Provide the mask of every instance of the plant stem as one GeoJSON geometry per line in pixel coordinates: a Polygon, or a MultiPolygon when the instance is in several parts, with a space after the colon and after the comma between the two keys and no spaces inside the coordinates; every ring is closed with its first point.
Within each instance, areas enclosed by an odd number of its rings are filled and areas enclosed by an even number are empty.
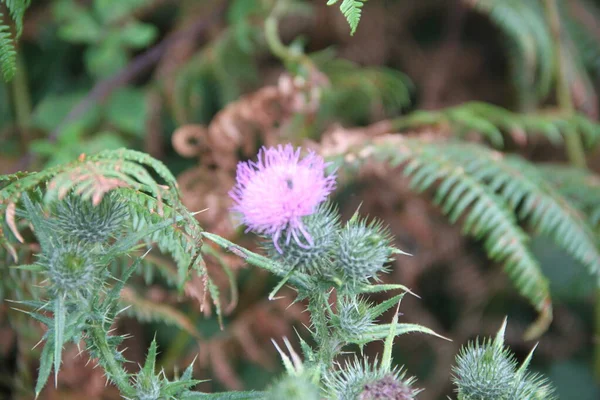
{"type": "MultiPolygon", "coordinates": [[[[561,29],[561,23],[556,0],[545,0],[545,7],[547,16],[555,46],[555,60],[557,87],[557,99],[559,108],[564,112],[572,115],[575,111],[571,94],[568,75],[568,55],[561,29]]],[[[580,136],[573,130],[571,129],[566,132],[565,136],[568,156],[570,163],[580,168],[586,168],[586,161],[583,147],[580,136]]]]}
{"type": "Polygon", "coordinates": [[[310,313],[314,338],[317,344],[317,366],[321,376],[332,364],[338,350],[338,345],[337,341],[330,331],[327,321],[327,315],[325,311],[329,309],[328,300],[328,296],[320,292],[313,295],[309,298],[308,310],[310,313]]]}
{"type": "Polygon", "coordinates": [[[93,325],[88,331],[88,333],[93,345],[97,350],[99,354],[99,361],[106,371],[107,376],[113,381],[120,391],[123,396],[131,397],[135,396],[136,391],[132,386],[130,382],[129,377],[125,370],[121,366],[120,362],[115,359],[113,352],[108,344],[106,333],[103,328],[97,325],[93,325]]]}
{"type": "Polygon", "coordinates": [[[27,83],[27,78],[24,64],[19,56],[17,56],[17,67],[14,79],[11,85],[13,93],[13,104],[16,122],[21,139],[21,147],[26,150],[30,139],[29,138],[28,126],[31,113],[31,102],[29,94],[29,89],[27,83]]]}
{"type": "Polygon", "coordinates": [[[289,48],[282,42],[279,36],[278,25],[279,19],[283,13],[287,2],[286,0],[277,0],[270,14],[265,21],[264,31],[267,44],[271,52],[285,63],[298,63],[308,68],[306,70],[311,70],[313,66],[312,61],[303,53],[289,48]]]}

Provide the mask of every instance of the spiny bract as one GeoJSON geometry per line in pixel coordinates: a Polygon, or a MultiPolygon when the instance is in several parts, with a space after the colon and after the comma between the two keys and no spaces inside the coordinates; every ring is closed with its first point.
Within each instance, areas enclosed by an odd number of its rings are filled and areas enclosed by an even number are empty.
{"type": "Polygon", "coordinates": [[[308,247],[299,245],[296,241],[286,241],[282,236],[279,240],[279,247],[283,253],[279,253],[272,241],[265,241],[264,246],[269,256],[279,261],[289,268],[296,268],[301,272],[311,274],[328,275],[330,271],[325,270],[331,263],[330,261],[333,250],[336,243],[335,239],[339,228],[339,214],[336,208],[329,203],[325,203],[320,205],[314,214],[303,218],[303,223],[307,232],[313,239],[313,245],[308,247]]]}

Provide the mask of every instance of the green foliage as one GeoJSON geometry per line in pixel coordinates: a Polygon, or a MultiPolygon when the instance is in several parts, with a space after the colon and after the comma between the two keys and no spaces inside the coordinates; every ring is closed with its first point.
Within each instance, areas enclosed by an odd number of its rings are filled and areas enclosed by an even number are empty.
{"type": "MultiPolygon", "coordinates": [[[[135,254],[141,242],[157,242],[160,249],[172,253],[178,265],[180,286],[186,281],[190,267],[203,276],[210,295],[215,296],[215,305],[220,316],[217,288],[206,274],[200,250],[202,229],[180,202],[175,179],[164,165],[143,153],[122,149],[81,158],[76,162],[47,169],[41,172],[2,176],[0,194],[3,220],[17,240],[24,240],[17,226],[22,219],[29,222],[40,246],[37,263],[19,268],[48,276],[44,295],[49,300],[28,300],[19,302],[27,314],[47,326],[35,393],[40,394],[53,368],[56,382],[62,359],[63,345],[71,341],[75,343],[85,340],[92,358],[98,358],[110,381],[117,385],[124,396],[131,398],[194,398],[189,389],[200,382],[192,379],[190,367],[179,380],[169,381],[162,372],[155,375],[156,343],[151,346],[146,364],[136,376],[130,377],[120,365],[125,360],[117,347],[125,337],[108,335],[115,318],[121,312],[123,303],[131,305],[134,314],[175,324],[194,336],[199,337],[194,325],[183,315],[167,306],[151,307],[133,295],[130,289],[124,291],[126,282],[141,265],[140,258],[119,275],[113,275],[110,266],[120,258],[135,254]],[[150,175],[148,169],[169,185],[162,186],[150,175]],[[15,209],[19,203],[23,208],[15,209]]],[[[3,234],[3,245],[18,256],[7,237],[3,234]]]]}
{"type": "Polygon", "coordinates": [[[105,77],[113,74],[127,65],[130,51],[144,48],[151,44],[156,38],[158,33],[157,28],[153,25],[141,22],[135,18],[135,12],[147,6],[147,2],[142,0],[127,0],[123,1],[105,0],[95,0],[92,7],[86,7],[73,0],[61,0],[55,2],[53,9],[55,16],[60,24],[59,34],[64,40],[75,43],[80,43],[88,46],[84,56],[87,68],[94,77],[105,77]]]}
{"type": "Polygon", "coordinates": [[[16,53],[14,44],[10,32],[10,28],[4,22],[4,15],[0,12],[0,68],[2,71],[3,77],[5,81],[10,81],[13,77],[16,71],[16,53]]]}
{"type": "MultiPolygon", "coordinates": [[[[361,17],[362,9],[363,5],[366,0],[342,0],[340,6],[340,10],[349,23],[351,30],[351,35],[354,34],[358,26],[361,17]]],[[[340,0],[328,0],[327,5],[330,6],[336,4],[340,0]]]]}
{"type": "Polygon", "coordinates": [[[512,137],[513,141],[522,146],[537,136],[545,138],[554,145],[563,145],[568,135],[578,135],[588,149],[597,145],[600,138],[600,125],[581,114],[568,115],[553,111],[523,114],[515,113],[491,104],[476,102],[469,102],[445,109],[429,111],[420,110],[392,120],[393,128],[400,130],[411,129],[429,126],[438,126],[450,128],[453,134],[461,138],[471,133],[479,134],[495,147],[500,148],[504,146],[506,136],[512,137]]]}
{"type": "Polygon", "coordinates": [[[586,170],[562,165],[546,164],[548,165],[541,165],[539,171],[557,190],[583,212],[587,218],[590,225],[598,232],[600,221],[600,177],[586,170]]]}
{"type": "MultiPolygon", "coordinates": [[[[556,44],[552,34],[545,8],[547,3],[534,0],[476,0],[463,2],[468,6],[486,15],[501,29],[507,40],[507,53],[520,106],[525,109],[533,109],[538,101],[545,99],[553,85],[557,80],[556,53],[556,44]]],[[[567,79],[574,83],[579,80],[589,82],[587,70],[598,74],[598,43],[592,32],[573,16],[566,2],[559,2],[559,22],[564,40],[568,45],[563,47],[565,62],[569,64],[572,71],[567,79]]],[[[591,15],[600,15],[597,6],[586,0],[572,0],[580,4],[591,15]]]]}
{"type": "Polygon", "coordinates": [[[549,27],[546,23],[542,3],[536,0],[510,0],[506,1],[490,0],[477,0],[465,3],[472,6],[478,11],[487,15],[502,31],[505,35],[509,44],[507,49],[513,75],[513,81],[517,90],[519,99],[523,107],[531,107],[538,99],[543,98],[548,94],[554,79],[555,62],[554,57],[555,51],[549,27]]]}
{"type": "Polygon", "coordinates": [[[506,319],[493,341],[485,338],[481,344],[478,340],[462,348],[456,358],[456,365],[453,369],[454,375],[454,382],[457,387],[458,400],[476,400],[487,399],[510,400],[547,400],[556,399],[553,389],[544,377],[527,371],[534,349],[519,368],[512,352],[504,344],[504,336],[506,325],[506,319]]]}
{"type": "Polygon", "coordinates": [[[551,321],[552,312],[547,279],[542,274],[539,265],[528,248],[528,236],[517,224],[517,218],[507,202],[484,182],[466,173],[463,162],[458,162],[441,151],[438,144],[421,139],[405,139],[398,137],[396,141],[381,141],[360,153],[388,163],[393,167],[403,166],[403,173],[410,179],[410,187],[417,192],[422,192],[430,188],[435,187],[434,202],[440,206],[443,213],[447,215],[451,222],[456,222],[463,216],[463,232],[476,238],[481,239],[490,258],[503,263],[509,276],[521,294],[527,298],[541,314],[538,323],[529,334],[540,334],[551,321]]]}
{"type": "Polygon", "coordinates": [[[14,41],[20,37],[23,27],[23,21],[25,10],[30,4],[31,0],[2,0],[0,4],[4,4],[14,22],[16,35],[13,37],[10,32],[7,17],[0,11],[0,69],[6,82],[10,81],[13,77],[16,71],[16,51],[14,41]]]}

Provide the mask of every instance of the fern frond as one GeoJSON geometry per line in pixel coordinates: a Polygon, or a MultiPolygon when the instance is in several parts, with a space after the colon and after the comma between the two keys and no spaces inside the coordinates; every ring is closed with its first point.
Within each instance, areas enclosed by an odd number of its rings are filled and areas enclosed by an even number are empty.
{"type": "Polygon", "coordinates": [[[566,165],[549,164],[539,166],[538,170],[544,177],[549,182],[563,195],[571,201],[582,211],[588,216],[589,223],[598,231],[600,223],[600,177],[588,171],[566,165]]]}
{"type": "Polygon", "coordinates": [[[487,16],[502,30],[509,42],[508,54],[513,76],[513,80],[518,91],[522,107],[531,106],[535,100],[540,99],[547,95],[553,82],[555,65],[553,40],[548,25],[546,24],[544,11],[539,1],[535,0],[462,0],[466,5],[487,16]],[[531,99],[531,93],[536,93],[536,98],[531,99]]]}
{"type": "Polygon", "coordinates": [[[11,35],[9,26],[5,24],[4,15],[0,12],[0,68],[2,72],[4,80],[8,82],[12,79],[16,71],[16,55],[15,46],[11,35]]]}
{"type": "Polygon", "coordinates": [[[123,312],[127,315],[134,317],[140,321],[145,322],[161,322],[166,324],[175,326],[185,331],[196,339],[200,338],[200,334],[191,320],[184,314],[171,306],[164,304],[158,304],[152,301],[146,299],[138,295],[133,289],[126,287],[121,292],[121,302],[124,307],[129,307],[123,312]]]}
{"type": "MultiPolygon", "coordinates": [[[[365,0],[342,0],[342,2],[340,5],[340,9],[342,13],[347,20],[350,26],[351,30],[351,35],[353,35],[357,28],[361,17],[362,9],[365,0]]],[[[328,0],[327,5],[330,6],[336,4],[340,0],[328,0]]]]}
{"type": "Polygon", "coordinates": [[[486,184],[495,192],[504,198],[517,217],[542,234],[550,236],[556,244],[589,269],[591,274],[600,277],[600,252],[596,244],[597,239],[580,212],[553,188],[538,169],[519,156],[505,156],[479,145],[478,144],[443,144],[431,146],[445,157],[461,164],[467,173],[486,184]]]}
{"type": "Polygon", "coordinates": [[[25,11],[29,6],[32,0],[3,0],[11,16],[15,23],[17,38],[21,35],[23,26],[23,20],[25,11]]]}
{"type": "Polygon", "coordinates": [[[363,160],[369,157],[388,163],[393,167],[402,166],[403,174],[409,178],[411,188],[419,193],[435,187],[434,201],[454,224],[460,217],[464,218],[463,229],[464,233],[482,240],[488,255],[491,259],[503,263],[506,271],[513,283],[522,295],[527,298],[540,313],[540,318],[530,329],[528,336],[538,335],[546,329],[552,318],[552,309],[548,283],[541,271],[539,264],[528,248],[528,237],[518,224],[515,216],[507,202],[484,183],[466,173],[463,164],[445,156],[436,144],[420,139],[407,139],[397,136],[381,137],[360,150],[354,159],[363,160]]]}
{"type": "Polygon", "coordinates": [[[412,83],[406,75],[394,69],[379,67],[363,67],[346,60],[333,58],[333,54],[322,52],[312,56],[320,71],[327,75],[331,84],[331,90],[326,91],[320,108],[335,107],[340,110],[336,114],[351,116],[355,121],[370,111],[375,105],[391,114],[396,112],[411,104],[411,95],[412,83]]]}
{"type": "Polygon", "coordinates": [[[577,3],[577,5],[566,2],[559,2],[563,24],[564,28],[571,40],[571,44],[575,47],[577,53],[581,56],[583,65],[595,76],[600,76],[600,44],[596,36],[590,31],[588,26],[578,19],[576,15],[573,15],[571,8],[578,5],[587,14],[596,20],[600,20],[600,10],[597,5],[587,0],[573,0],[572,3],[577,3]]]}
{"type": "Polygon", "coordinates": [[[450,128],[454,134],[460,137],[472,132],[480,134],[494,146],[500,148],[504,145],[504,138],[506,134],[510,135],[517,144],[527,143],[528,137],[542,136],[555,145],[563,145],[565,135],[578,134],[587,148],[593,148],[600,140],[600,125],[581,114],[567,115],[551,111],[528,114],[519,114],[491,104],[479,102],[470,102],[442,110],[426,111],[420,110],[392,120],[391,124],[393,129],[400,130],[436,125],[441,125],[450,128]]]}

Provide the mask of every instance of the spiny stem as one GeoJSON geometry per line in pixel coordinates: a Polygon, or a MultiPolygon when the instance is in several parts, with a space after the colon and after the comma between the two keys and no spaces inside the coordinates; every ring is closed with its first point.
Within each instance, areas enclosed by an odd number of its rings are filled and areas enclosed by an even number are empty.
{"type": "Polygon", "coordinates": [[[98,350],[100,362],[106,371],[107,376],[112,380],[119,389],[122,395],[128,397],[134,397],[136,392],[131,384],[128,375],[121,365],[120,362],[115,359],[113,352],[107,342],[107,334],[101,326],[94,325],[88,329],[88,333],[94,347],[98,350]]]}
{"type": "Polygon", "coordinates": [[[325,310],[329,309],[328,300],[329,296],[322,293],[314,293],[309,299],[308,310],[311,316],[312,328],[314,332],[314,338],[317,344],[317,366],[322,375],[332,364],[337,352],[338,344],[336,343],[335,336],[330,331],[325,310]]]}

